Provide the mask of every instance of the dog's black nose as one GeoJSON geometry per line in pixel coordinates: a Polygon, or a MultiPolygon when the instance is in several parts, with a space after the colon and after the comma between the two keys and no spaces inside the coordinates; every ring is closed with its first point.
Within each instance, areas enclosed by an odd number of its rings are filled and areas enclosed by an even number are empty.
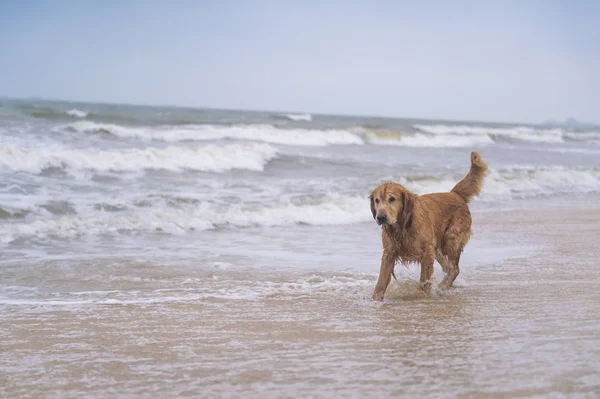
{"type": "Polygon", "coordinates": [[[387,217],[385,216],[377,216],[377,223],[381,225],[387,223],[387,217]]]}

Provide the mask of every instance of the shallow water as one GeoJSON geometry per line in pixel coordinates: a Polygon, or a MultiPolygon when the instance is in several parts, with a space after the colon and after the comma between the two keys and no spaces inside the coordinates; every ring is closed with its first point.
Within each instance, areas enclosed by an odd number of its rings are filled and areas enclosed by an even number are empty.
{"type": "MultiPolygon", "coordinates": [[[[397,266],[398,282],[393,282],[383,304],[369,300],[377,274],[379,247],[377,228],[369,224],[323,227],[304,226],[292,234],[284,229],[262,229],[249,231],[255,242],[241,251],[233,238],[237,233],[224,231],[211,256],[200,244],[191,258],[155,251],[126,259],[108,254],[81,255],[77,261],[59,249],[56,257],[35,262],[3,262],[2,280],[15,288],[6,288],[1,303],[4,395],[35,397],[154,397],[168,394],[209,397],[266,396],[272,397],[457,396],[548,397],[554,394],[593,397],[600,391],[600,325],[597,319],[600,287],[595,264],[589,254],[597,250],[592,243],[553,243],[557,235],[539,232],[537,220],[545,215],[531,211],[534,216],[513,218],[501,212],[478,215],[479,231],[465,251],[457,289],[425,295],[417,287],[418,268],[397,266]],[[567,249],[578,260],[565,267],[563,250],[567,249]],[[526,233],[538,230],[536,238],[526,233]],[[511,231],[517,224],[522,233],[511,231]]],[[[440,282],[441,270],[436,265],[436,277],[440,282]]],[[[596,235],[598,224],[587,229],[596,235]]]]}

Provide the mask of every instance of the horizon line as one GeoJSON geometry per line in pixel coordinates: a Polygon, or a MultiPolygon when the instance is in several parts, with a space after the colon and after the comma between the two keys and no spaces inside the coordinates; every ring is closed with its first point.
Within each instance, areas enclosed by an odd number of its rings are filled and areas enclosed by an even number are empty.
{"type": "MultiPolygon", "coordinates": [[[[546,125],[565,126],[559,120],[547,119],[549,120],[534,123],[528,122],[502,121],[491,121],[487,120],[434,118],[408,117],[377,115],[335,113],[328,113],[305,111],[275,110],[261,109],[245,109],[221,107],[201,106],[167,104],[124,102],[116,102],[85,100],[75,100],[35,96],[25,96],[21,97],[13,96],[0,95],[0,100],[33,101],[70,103],[74,104],[109,105],[158,108],[162,107],[167,108],[172,108],[237,112],[269,113],[278,114],[308,114],[312,116],[328,116],[382,119],[388,119],[460,123],[467,123],[474,124],[479,123],[501,125],[521,125],[542,126],[546,125]]],[[[564,119],[565,123],[570,118],[584,127],[600,128],[600,124],[593,122],[583,122],[572,117],[568,117],[564,119]]]]}

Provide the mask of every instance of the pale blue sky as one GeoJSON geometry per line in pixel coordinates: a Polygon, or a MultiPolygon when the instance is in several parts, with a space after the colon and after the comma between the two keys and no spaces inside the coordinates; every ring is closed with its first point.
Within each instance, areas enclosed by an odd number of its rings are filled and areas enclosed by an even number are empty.
{"type": "Polygon", "coordinates": [[[180,105],[206,107],[492,121],[534,122],[570,117],[600,123],[600,1],[362,1],[176,1],[0,1],[0,96],[18,97],[35,96],[88,101],[180,105]]]}

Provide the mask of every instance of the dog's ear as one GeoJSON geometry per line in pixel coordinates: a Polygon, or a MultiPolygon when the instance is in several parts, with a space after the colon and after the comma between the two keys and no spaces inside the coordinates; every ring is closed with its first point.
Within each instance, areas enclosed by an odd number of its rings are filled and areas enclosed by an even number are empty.
{"type": "Polygon", "coordinates": [[[374,220],[376,217],[376,210],[375,210],[373,194],[372,193],[369,197],[370,203],[370,207],[374,220]]]}
{"type": "Polygon", "coordinates": [[[413,212],[414,208],[414,199],[408,194],[403,191],[401,197],[402,205],[402,209],[400,218],[398,218],[398,223],[406,230],[410,229],[412,225],[413,212]]]}

